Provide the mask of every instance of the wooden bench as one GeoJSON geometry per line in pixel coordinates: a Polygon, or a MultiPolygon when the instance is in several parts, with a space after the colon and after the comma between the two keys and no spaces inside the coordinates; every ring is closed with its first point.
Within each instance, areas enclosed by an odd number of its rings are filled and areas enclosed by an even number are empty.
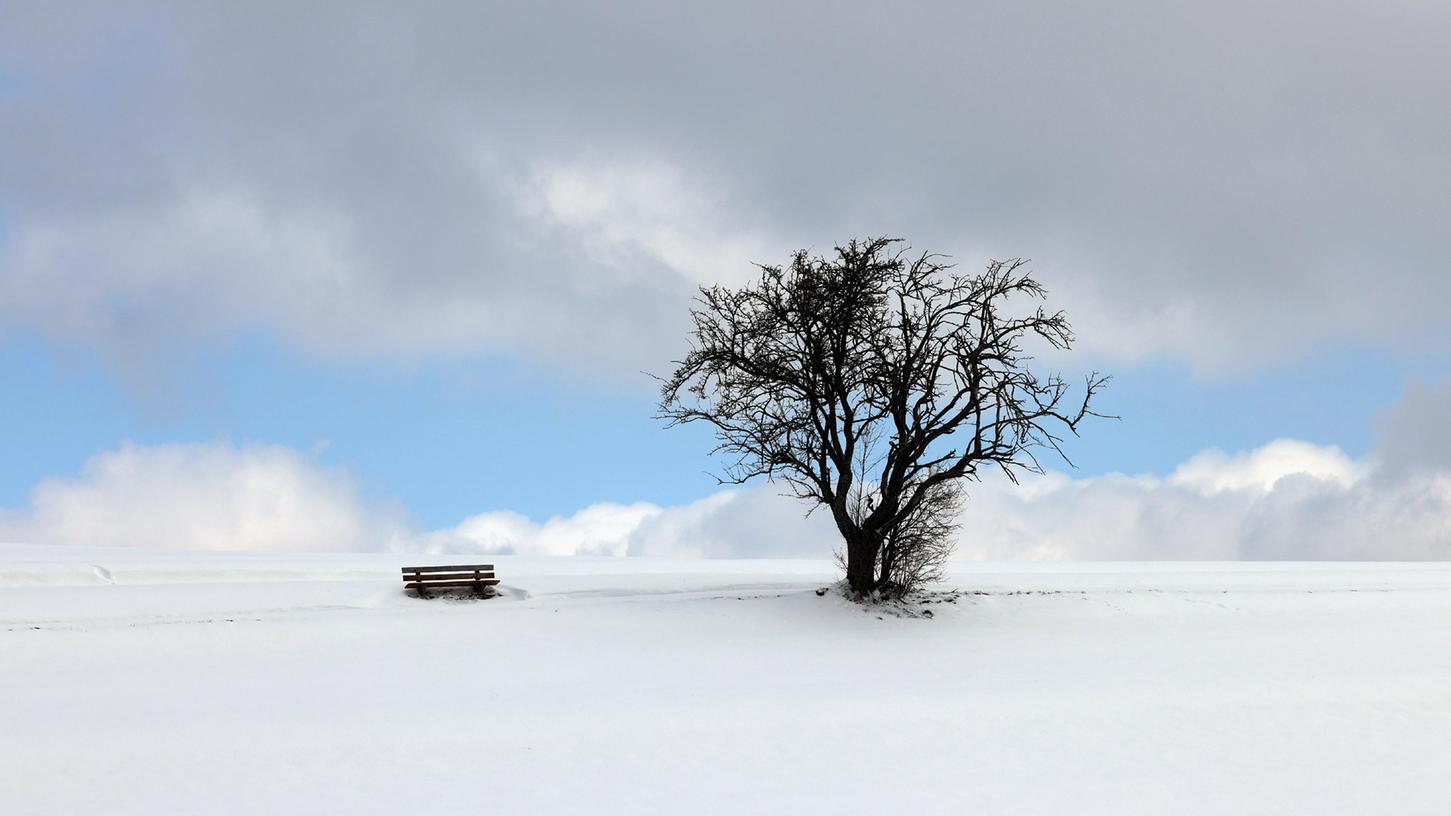
{"type": "Polygon", "coordinates": [[[431,598],[430,589],[441,588],[472,587],[482,599],[494,595],[492,587],[500,583],[496,577],[491,564],[482,565],[454,565],[407,567],[401,568],[406,590],[415,590],[420,598],[431,598]]]}

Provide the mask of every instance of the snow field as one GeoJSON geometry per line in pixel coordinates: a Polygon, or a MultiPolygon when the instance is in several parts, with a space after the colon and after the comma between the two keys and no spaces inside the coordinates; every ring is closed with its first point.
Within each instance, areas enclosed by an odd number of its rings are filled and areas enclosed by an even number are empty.
{"type": "Polygon", "coordinates": [[[854,808],[886,813],[1357,813],[1451,813],[1451,568],[1446,565],[1130,564],[963,564],[952,575],[955,601],[930,604],[931,620],[872,614],[816,589],[833,579],[828,562],[477,558],[397,556],[255,557],[128,553],[12,546],[0,548],[0,797],[7,815],[71,813],[362,814],[465,808],[530,813],[832,813],[854,808]],[[493,601],[424,602],[401,594],[400,563],[495,561],[507,592],[493,601]]]}

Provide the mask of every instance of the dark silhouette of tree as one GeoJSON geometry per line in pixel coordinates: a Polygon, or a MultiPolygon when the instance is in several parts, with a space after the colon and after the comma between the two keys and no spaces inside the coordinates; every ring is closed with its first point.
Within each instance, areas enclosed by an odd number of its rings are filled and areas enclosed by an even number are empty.
{"type": "Polygon", "coordinates": [[[995,467],[1015,482],[1021,472],[1042,472],[1036,453],[1046,448],[1068,461],[1060,446],[1062,432],[1077,433],[1108,377],[1090,374],[1079,400],[1060,376],[1030,373],[1025,342],[1040,341],[1056,349],[1069,349],[1074,338],[1065,314],[1042,308],[1045,291],[1018,260],[991,262],[982,274],[958,275],[940,254],[909,255],[898,239],[853,240],[825,258],[798,251],[787,266],[760,265],[760,279],[741,288],[703,287],[692,311],[694,326],[690,351],[663,383],[658,415],[671,425],[700,422],[714,426],[718,453],[728,458],[719,480],[739,484],[759,476],[788,484],[795,495],[827,507],[844,541],[847,583],[859,598],[877,597],[934,577],[954,538],[962,484],[995,467]]]}

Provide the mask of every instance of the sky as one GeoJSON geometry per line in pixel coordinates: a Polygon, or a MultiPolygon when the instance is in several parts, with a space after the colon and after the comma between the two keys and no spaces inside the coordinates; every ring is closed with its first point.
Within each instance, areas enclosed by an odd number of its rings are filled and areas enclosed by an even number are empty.
{"type": "Polygon", "coordinates": [[[0,541],[241,550],[422,550],[701,555],[825,555],[833,545],[828,527],[767,484],[726,491],[710,477],[709,434],[654,421],[655,381],[685,349],[689,299],[699,285],[750,281],[756,262],[781,262],[797,247],[822,252],[854,236],[892,234],[974,270],[993,258],[1024,257],[1078,330],[1075,350],[1038,363],[1074,376],[1096,368],[1115,376],[1102,407],[1122,418],[1089,426],[1050,473],[1017,487],[989,480],[971,491],[959,552],[969,558],[1451,558],[1451,328],[1451,108],[1441,102],[1451,70],[1451,6],[1426,3],[1255,2],[967,3],[479,3],[37,3],[0,1],[0,541]]]}

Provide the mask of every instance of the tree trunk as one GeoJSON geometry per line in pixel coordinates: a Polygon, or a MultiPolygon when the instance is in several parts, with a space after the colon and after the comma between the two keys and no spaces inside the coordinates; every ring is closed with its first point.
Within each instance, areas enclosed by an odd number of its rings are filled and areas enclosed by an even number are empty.
{"type": "Polygon", "coordinates": [[[880,556],[880,564],[878,570],[877,583],[879,587],[888,583],[892,576],[892,564],[895,554],[892,548],[884,544],[880,556]]]}
{"type": "Polygon", "coordinates": [[[882,544],[881,537],[864,531],[847,540],[847,582],[853,593],[860,597],[867,597],[877,586],[875,571],[876,560],[882,544]]]}

